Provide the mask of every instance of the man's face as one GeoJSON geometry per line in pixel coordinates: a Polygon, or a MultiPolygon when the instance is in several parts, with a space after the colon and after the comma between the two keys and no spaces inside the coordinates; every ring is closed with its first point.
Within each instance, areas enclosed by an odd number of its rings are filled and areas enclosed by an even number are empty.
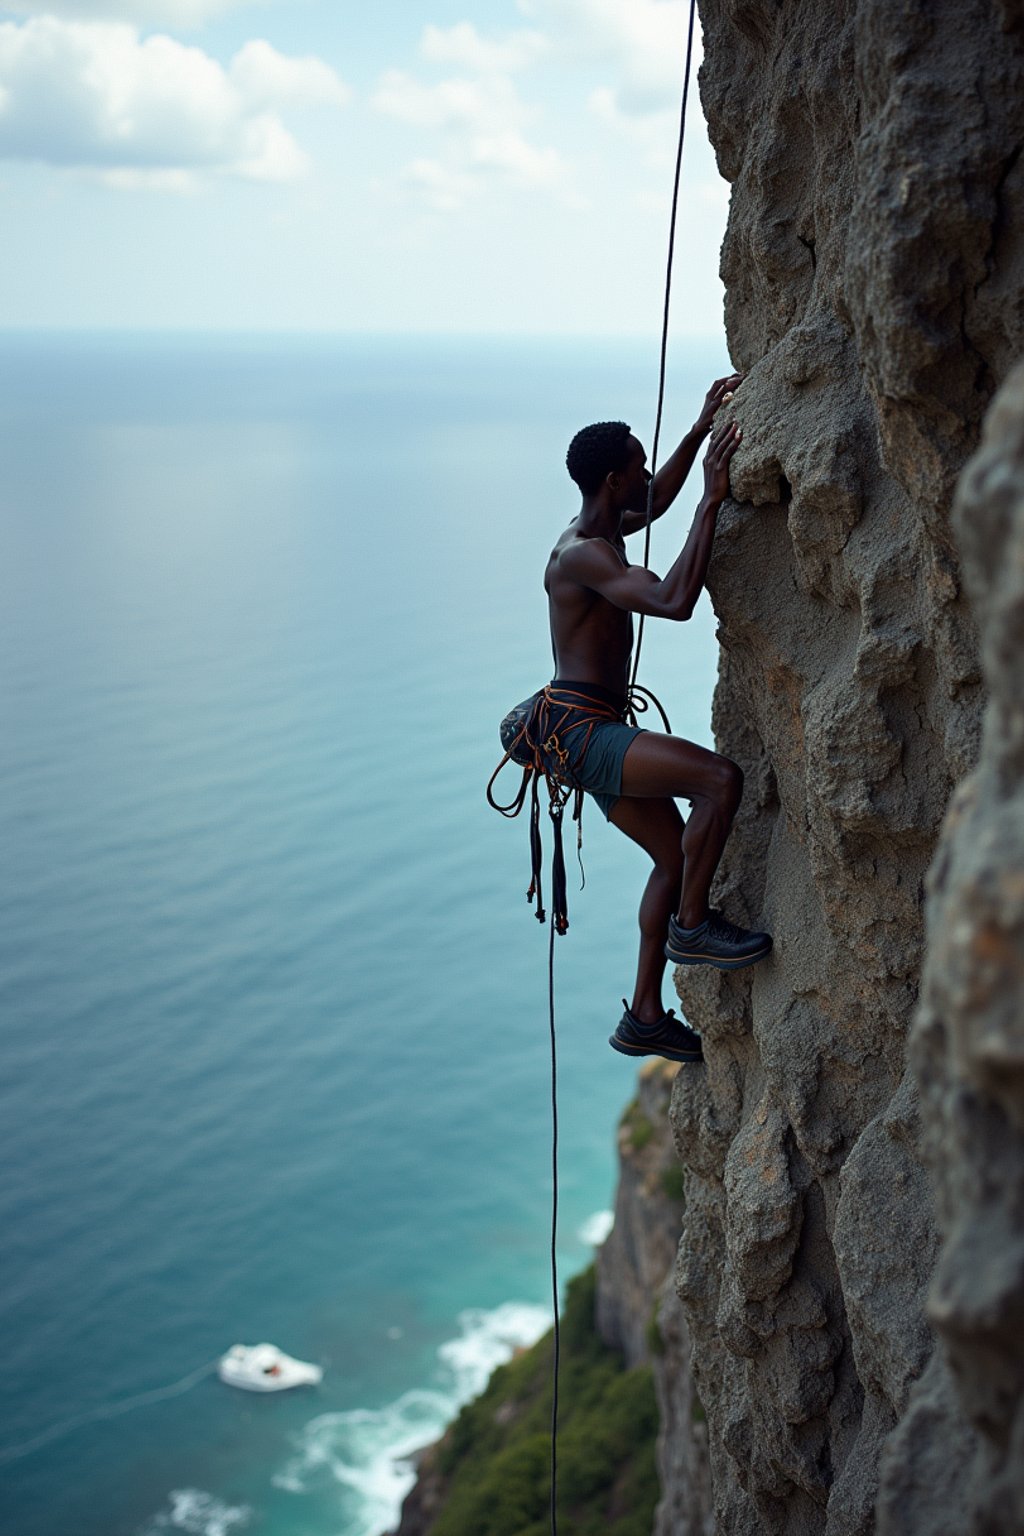
{"type": "Polygon", "coordinates": [[[644,448],[637,438],[631,435],[629,440],[630,450],[630,457],[625,468],[621,473],[622,510],[645,514],[647,506],[648,486],[651,476],[646,466],[647,457],[644,448]]]}

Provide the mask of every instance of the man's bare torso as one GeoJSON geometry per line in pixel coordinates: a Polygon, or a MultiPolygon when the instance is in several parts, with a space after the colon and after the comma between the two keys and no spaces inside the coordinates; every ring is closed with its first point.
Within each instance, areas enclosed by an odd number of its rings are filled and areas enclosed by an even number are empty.
{"type": "MultiPolygon", "coordinates": [[[[572,579],[563,568],[562,553],[586,537],[578,532],[578,525],[575,519],[553,548],[545,570],[544,585],[549,597],[549,615],[555,659],[555,675],[560,678],[595,684],[619,695],[626,693],[633,640],[633,622],[630,612],[617,607],[597,592],[572,579]]],[[[615,550],[624,565],[629,565],[623,541],[601,540],[615,550]]]]}

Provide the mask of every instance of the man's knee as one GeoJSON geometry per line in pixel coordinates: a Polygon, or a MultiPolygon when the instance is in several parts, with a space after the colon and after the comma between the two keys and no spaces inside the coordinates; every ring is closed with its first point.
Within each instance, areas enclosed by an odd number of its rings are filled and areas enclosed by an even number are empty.
{"type": "Polygon", "coordinates": [[[744,782],[744,774],[739,765],[727,757],[716,754],[714,773],[715,793],[721,804],[734,811],[740,805],[744,782]]]}

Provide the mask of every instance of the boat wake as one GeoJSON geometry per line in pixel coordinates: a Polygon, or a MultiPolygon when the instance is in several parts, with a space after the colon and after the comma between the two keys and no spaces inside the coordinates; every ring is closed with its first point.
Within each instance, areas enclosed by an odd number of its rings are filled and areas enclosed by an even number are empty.
{"type": "Polygon", "coordinates": [[[178,1396],[188,1391],[213,1372],[218,1363],[216,1359],[200,1367],[173,1384],[137,1394],[108,1405],[104,1405],[61,1421],[28,1440],[10,1447],[0,1448],[0,1466],[28,1455],[45,1445],[87,1424],[113,1418],[151,1404],[178,1396]]]}

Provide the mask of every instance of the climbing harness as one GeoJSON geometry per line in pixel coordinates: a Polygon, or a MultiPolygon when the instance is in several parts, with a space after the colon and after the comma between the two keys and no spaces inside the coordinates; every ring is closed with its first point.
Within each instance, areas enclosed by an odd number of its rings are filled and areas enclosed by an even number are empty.
{"type": "Polygon", "coordinates": [[[537,921],[544,923],[546,916],[543,904],[539,788],[545,782],[554,838],[552,865],[552,925],[557,934],[568,930],[568,908],[562,830],[564,811],[572,799],[571,819],[577,824],[577,854],[584,883],[582,856],[582,811],[584,790],[580,781],[594,730],[603,723],[636,724],[636,717],[655,707],[668,734],[672,731],[664,709],[651,691],[634,682],[622,707],[555,681],[509,712],[499,729],[505,751],[487,786],[487,802],[506,818],[516,818],[530,797],[531,878],[526,899],[535,904],[537,921]],[[502,806],[492,793],[498,776],[510,761],[523,768],[522,780],[514,799],[502,806]]]}
{"type": "MultiPolygon", "coordinates": [[[[601,721],[625,719],[630,724],[653,703],[670,735],[669,722],[659,702],[636,682],[645,622],[641,614],[624,712],[588,695],[576,695],[577,705],[559,704],[559,695],[568,692],[553,683],[511,710],[502,723],[501,736],[505,753],[487,786],[487,803],[509,819],[518,815],[530,794],[531,881],[527,894],[541,923],[545,921],[542,893],[539,787],[542,778],[547,785],[554,840],[552,863],[552,896],[548,953],[549,1026],[551,1063],[552,1141],[551,1276],[554,1331],[551,1434],[550,1523],[552,1536],[557,1536],[557,1449],[560,1330],[556,1249],[558,1201],[558,1159],[557,1063],[554,998],[554,943],[556,933],[564,934],[568,927],[565,868],[562,841],[562,818],[570,797],[573,801],[572,819],[577,822],[577,849],[582,875],[582,789],[576,775],[582,768],[594,729],[601,721]],[[497,776],[511,760],[525,770],[515,798],[503,807],[492,794],[497,776]],[[567,737],[579,734],[582,739],[567,745],[567,737]],[[578,748],[574,769],[569,755],[578,748]]],[[[659,382],[645,520],[644,568],[649,566],[653,494],[664,402],[669,318],[677,216],[691,64],[696,0],[690,0],[686,55],[672,198],[660,352],[659,382]]]]}

